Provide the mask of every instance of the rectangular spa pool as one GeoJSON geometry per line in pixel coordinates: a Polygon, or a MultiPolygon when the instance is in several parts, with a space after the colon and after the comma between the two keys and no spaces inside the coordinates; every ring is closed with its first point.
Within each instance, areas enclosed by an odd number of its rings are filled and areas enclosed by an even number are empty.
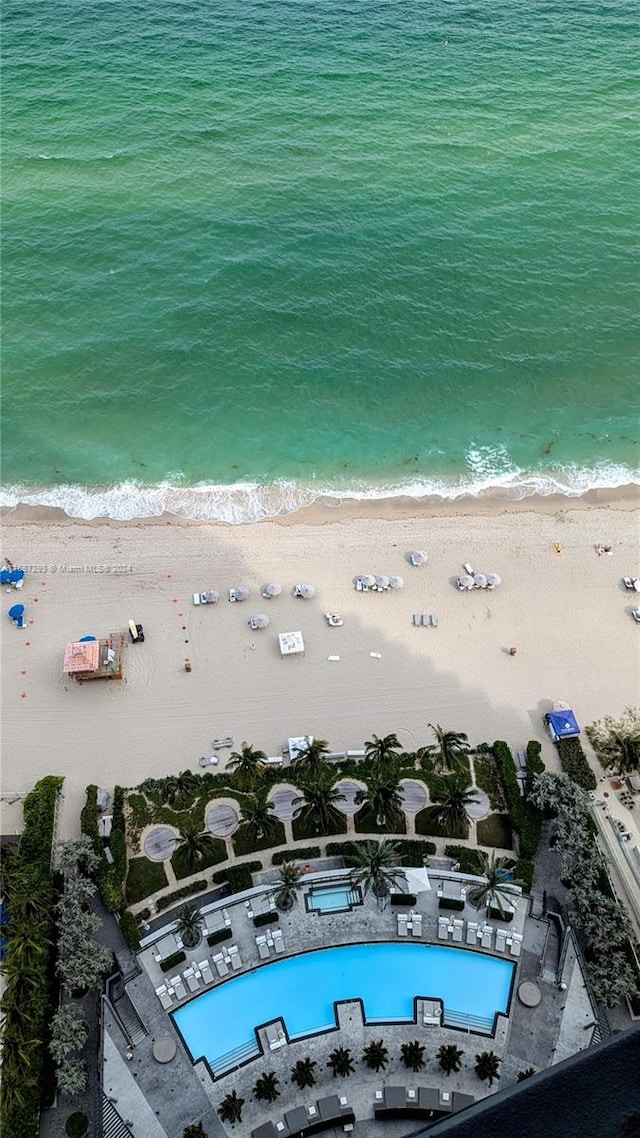
{"type": "Polygon", "coordinates": [[[310,912],[328,913],[345,912],[350,911],[353,907],[362,904],[362,895],[359,888],[341,885],[337,885],[311,889],[305,896],[306,909],[310,912]]]}

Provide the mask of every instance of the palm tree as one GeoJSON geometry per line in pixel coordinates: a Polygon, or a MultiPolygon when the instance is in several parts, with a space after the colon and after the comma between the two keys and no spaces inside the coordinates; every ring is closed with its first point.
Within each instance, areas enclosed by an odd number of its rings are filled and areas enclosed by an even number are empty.
{"type": "Polygon", "coordinates": [[[529,1078],[536,1074],[536,1069],[531,1066],[527,1068],[519,1071],[516,1076],[516,1081],[519,1082],[524,1081],[529,1078]]]}
{"type": "Polygon", "coordinates": [[[365,742],[365,757],[371,764],[372,771],[379,774],[394,768],[401,746],[396,734],[393,733],[381,738],[374,734],[371,740],[365,742]]]}
{"type": "Polygon", "coordinates": [[[449,836],[467,835],[469,819],[467,812],[467,805],[477,801],[477,796],[469,787],[465,777],[458,774],[453,774],[439,779],[432,792],[432,799],[437,807],[434,811],[435,820],[449,836]]]}
{"type": "Polygon", "coordinates": [[[480,1080],[488,1080],[490,1086],[492,1086],[494,1079],[499,1079],[500,1075],[498,1070],[501,1059],[492,1051],[486,1051],[476,1055],[476,1059],[475,1070],[480,1080]]]}
{"type": "Polygon", "coordinates": [[[207,1138],[207,1133],[204,1131],[202,1122],[201,1122],[191,1124],[185,1127],[183,1131],[183,1138],[207,1138]]]}
{"type": "Polygon", "coordinates": [[[381,842],[371,841],[359,843],[355,846],[354,859],[356,863],[351,875],[352,883],[362,888],[365,894],[371,890],[380,904],[398,884],[403,875],[401,869],[397,867],[398,849],[397,844],[384,838],[381,842]]]}
{"type": "Polygon", "coordinates": [[[467,735],[461,732],[446,731],[438,724],[428,724],[436,739],[436,743],[425,748],[427,754],[434,758],[437,770],[441,772],[449,772],[455,768],[461,756],[468,752],[470,748],[467,735]]]}
{"type": "Polygon", "coordinates": [[[164,781],[162,788],[162,794],[165,801],[171,805],[182,805],[190,796],[198,785],[198,776],[193,772],[189,770],[185,770],[177,775],[168,776],[164,781]]]}
{"type": "Polygon", "coordinates": [[[266,753],[251,746],[243,741],[240,752],[235,751],[231,753],[228,765],[235,773],[242,785],[252,790],[265,770],[266,753]]]}
{"type": "Polygon", "coordinates": [[[197,904],[189,903],[184,905],[179,914],[176,923],[176,927],[186,947],[193,948],[198,944],[200,932],[203,924],[203,918],[197,904]]]}
{"type": "Polygon", "coordinates": [[[237,1092],[234,1090],[226,1095],[222,1101],[218,1109],[218,1113],[221,1120],[233,1124],[242,1121],[242,1109],[246,1100],[238,1097],[237,1092]]]}
{"type": "Polygon", "coordinates": [[[354,1062],[349,1048],[339,1047],[330,1052],[327,1066],[331,1068],[335,1079],[339,1074],[342,1078],[349,1077],[355,1070],[354,1062]]]}
{"type": "Polygon", "coordinates": [[[254,1098],[272,1103],[280,1095],[279,1084],[279,1080],[275,1072],[271,1071],[262,1073],[254,1084],[253,1093],[254,1098]]]}
{"type": "Polygon", "coordinates": [[[609,739],[610,765],[619,774],[623,775],[640,769],[640,731],[631,731],[627,733],[614,732],[609,739]]]}
{"type": "Polygon", "coordinates": [[[461,1067],[461,1062],[464,1052],[453,1044],[442,1044],[437,1053],[437,1058],[441,1067],[449,1077],[451,1072],[457,1073],[461,1067]]]}
{"type": "Polygon", "coordinates": [[[183,856],[189,869],[194,870],[199,862],[203,860],[213,848],[213,839],[211,834],[206,831],[202,832],[192,822],[179,829],[175,853],[183,856]]]}
{"type": "Polygon", "coordinates": [[[314,1086],[316,1081],[315,1070],[317,1063],[308,1056],[305,1059],[297,1061],[295,1065],[291,1068],[291,1081],[298,1086],[299,1090],[314,1086]]]}
{"type": "Polygon", "coordinates": [[[401,1045],[401,1058],[405,1066],[414,1072],[417,1072],[425,1067],[424,1053],[426,1048],[416,1040],[401,1045]]]}
{"type": "Polygon", "coordinates": [[[362,1058],[364,1063],[371,1069],[377,1072],[386,1068],[388,1061],[388,1049],[384,1046],[382,1038],[380,1040],[369,1043],[364,1049],[362,1058]]]}
{"type": "Polygon", "coordinates": [[[483,862],[481,874],[484,879],[483,883],[473,887],[469,892],[469,900],[479,908],[486,906],[488,915],[491,908],[497,910],[503,918],[513,911],[514,894],[513,885],[519,884],[507,878],[508,868],[508,859],[504,857],[496,857],[494,850],[490,855],[483,851],[478,851],[483,862]]]}
{"type": "Polygon", "coordinates": [[[270,839],[276,832],[278,825],[278,821],[273,815],[274,803],[267,800],[264,794],[252,794],[246,796],[246,800],[242,808],[242,820],[240,828],[253,842],[258,842],[264,839],[270,839]]]}
{"type": "Polygon", "coordinates": [[[315,782],[311,782],[304,785],[302,795],[293,800],[296,808],[294,817],[299,818],[309,828],[314,827],[316,831],[323,835],[329,833],[332,828],[341,824],[343,818],[334,804],[345,799],[345,795],[339,792],[333,785],[333,772],[327,769],[321,771],[315,782]]]}
{"type": "Polygon", "coordinates": [[[280,868],[279,879],[275,889],[275,902],[278,909],[284,912],[291,910],[296,902],[298,892],[301,887],[301,871],[299,866],[295,861],[285,860],[280,868]]]}
{"type": "Polygon", "coordinates": [[[393,774],[374,773],[369,776],[366,790],[360,789],[356,792],[355,800],[356,804],[366,803],[375,814],[377,825],[398,831],[403,829],[403,802],[398,789],[399,781],[393,774]]]}
{"type": "Polygon", "coordinates": [[[327,740],[317,739],[312,740],[309,736],[307,744],[298,751],[295,764],[296,770],[301,771],[308,781],[313,781],[325,768],[325,757],[329,752],[329,746],[327,740]]]}

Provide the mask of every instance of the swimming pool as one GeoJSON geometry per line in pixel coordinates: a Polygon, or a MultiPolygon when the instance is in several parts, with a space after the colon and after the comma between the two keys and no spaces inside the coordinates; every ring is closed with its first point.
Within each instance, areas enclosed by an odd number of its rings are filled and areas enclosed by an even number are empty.
{"type": "Polygon", "coordinates": [[[255,1028],[282,1016],[290,1039],[315,1034],[336,1026],[335,1002],[360,998],[367,1023],[413,1022],[415,997],[441,998],[444,1004],[444,1023],[491,1033],[496,1013],[508,1011],[515,965],[506,960],[452,947],[394,942],[343,946],[313,951],[277,961],[220,984],[171,1014],[194,1061],[204,1056],[215,1074],[258,1052],[255,1028]]]}
{"type": "Polygon", "coordinates": [[[333,912],[350,911],[354,906],[362,904],[362,893],[357,887],[334,885],[310,890],[305,896],[305,902],[307,910],[322,913],[333,912]]]}

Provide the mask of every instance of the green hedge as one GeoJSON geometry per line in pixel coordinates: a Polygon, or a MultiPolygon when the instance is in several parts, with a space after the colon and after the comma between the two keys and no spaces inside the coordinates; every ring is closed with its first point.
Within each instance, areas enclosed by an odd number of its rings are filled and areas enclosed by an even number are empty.
{"type": "Polygon", "coordinates": [[[389,898],[391,905],[402,907],[412,907],[417,903],[417,899],[414,894],[406,893],[392,893],[389,898]]]}
{"type": "Polygon", "coordinates": [[[210,948],[229,939],[233,936],[233,930],[230,928],[225,928],[207,936],[207,943],[210,948]]]}
{"type": "MultiPolygon", "coordinates": [[[[123,889],[124,880],[121,876],[121,863],[120,858],[112,865],[106,860],[104,843],[99,833],[99,812],[97,806],[97,786],[91,783],[86,789],[86,802],[81,812],[81,832],[90,837],[99,861],[94,875],[104,904],[111,912],[120,913],[125,909],[125,899],[123,889]]],[[[117,839],[120,835],[124,844],[124,836],[112,829],[111,848],[114,835],[117,839]]]]}
{"type": "Polygon", "coordinates": [[[269,910],[270,911],[257,914],[253,919],[254,926],[257,928],[266,925],[274,923],[279,921],[279,916],[277,912],[269,910]]]}
{"type": "MultiPolygon", "coordinates": [[[[436,854],[436,847],[435,843],[423,840],[399,839],[393,843],[398,851],[398,863],[407,867],[423,868],[425,856],[436,854]]],[[[364,839],[359,841],[329,842],[326,847],[326,856],[338,856],[343,858],[346,864],[353,864],[356,849],[363,844],[364,839]]]]}
{"type": "Polygon", "coordinates": [[[126,823],[124,811],[125,793],[123,787],[118,786],[114,788],[112,818],[112,828],[109,843],[114,861],[113,870],[116,879],[123,888],[127,873],[126,830],[126,823]]]}
{"type": "Polygon", "coordinates": [[[163,961],[160,962],[160,968],[163,973],[169,972],[176,967],[186,961],[186,955],[184,951],[180,951],[175,953],[163,961]]]}
{"type": "Polygon", "coordinates": [[[391,835],[395,834],[406,833],[406,822],[403,814],[399,813],[397,820],[382,826],[378,823],[375,810],[367,804],[355,815],[355,830],[359,833],[363,833],[391,835]]]}
{"type": "Polygon", "coordinates": [[[593,790],[597,785],[597,778],[591,769],[579,739],[575,738],[558,740],[557,747],[561,765],[563,770],[574,782],[585,790],[593,790]]]}
{"type": "Polygon", "coordinates": [[[525,893],[530,893],[533,885],[535,870],[534,862],[525,858],[519,858],[516,863],[514,871],[514,875],[515,879],[522,882],[522,888],[525,893]]]}
{"type": "Polygon", "coordinates": [[[529,795],[536,777],[545,772],[545,766],[541,756],[542,746],[537,740],[532,740],[527,744],[526,753],[527,760],[525,786],[525,797],[529,795]]]}
{"type": "Polygon", "coordinates": [[[307,860],[322,857],[322,849],[318,846],[309,846],[296,849],[290,849],[277,851],[272,856],[272,866],[280,865],[287,861],[307,860]]]}
{"type": "Polygon", "coordinates": [[[119,917],[121,931],[129,947],[134,951],[140,948],[140,932],[137,920],[133,914],[127,910],[119,917]]]}
{"type": "Polygon", "coordinates": [[[267,849],[283,845],[286,841],[286,836],[283,824],[279,821],[275,821],[271,832],[258,840],[252,839],[244,826],[240,826],[231,839],[236,856],[240,857],[267,849]]]}
{"type": "Polygon", "coordinates": [[[506,923],[511,923],[514,914],[507,911],[503,914],[498,908],[490,907],[488,911],[488,919],[500,920],[506,923]]]}
{"type": "MultiPolygon", "coordinates": [[[[292,823],[292,829],[294,841],[311,840],[319,836],[318,831],[313,820],[302,816],[294,819],[292,823]]],[[[330,835],[344,834],[347,830],[347,823],[345,817],[339,814],[331,820],[331,825],[329,831],[330,835]]]]}
{"type": "Polygon", "coordinates": [[[454,858],[459,864],[461,873],[472,875],[479,875],[483,873],[484,865],[481,855],[478,850],[466,847],[454,845],[447,845],[445,848],[445,856],[454,858]]]}
{"type": "Polygon", "coordinates": [[[439,806],[428,806],[417,814],[415,818],[415,828],[417,833],[438,837],[449,837],[466,839],[468,836],[468,825],[464,825],[459,828],[457,832],[452,833],[444,828],[437,820],[439,806]]]}
{"type": "Polygon", "coordinates": [[[23,802],[23,831],[18,851],[5,860],[5,900],[12,917],[7,929],[9,951],[4,961],[3,1032],[2,1081],[0,1087],[0,1130],[6,1138],[32,1138],[39,1133],[40,1111],[46,1092],[51,1090],[49,1076],[53,1069],[48,1054],[51,1021],[57,1004],[57,985],[54,966],[55,925],[53,915],[56,898],[50,870],[57,800],[64,781],[61,777],[48,776],[38,782],[23,802]],[[31,902],[37,897],[41,904],[35,912],[31,902]],[[13,951],[21,966],[10,964],[13,951]]]}
{"type": "Polygon", "coordinates": [[[515,766],[510,748],[505,741],[498,740],[494,744],[493,750],[501,771],[504,788],[512,823],[519,835],[519,856],[529,859],[534,858],[539,846],[542,824],[542,814],[526,799],[521,796],[515,766]]]}
{"type": "Polygon", "coordinates": [[[225,870],[212,874],[212,884],[228,884],[232,893],[242,892],[253,887],[252,873],[259,872],[263,869],[262,861],[253,861],[237,865],[229,865],[225,870]]]}
{"type": "Polygon", "coordinates": [[[439,899],[438,905],[439,909],[448,910],[460,911],[464,910],[465,905],[465,901],[459,899],[443,897],[439,899]]]}
{"type": "Polygon", "coordinates": [[[160,898],[156,902],[156,910],[162,911],[170,907],[178,901],[182,899],[203,891],[207,886],[207,882],[204,878],[193,882],[160,898]]]}

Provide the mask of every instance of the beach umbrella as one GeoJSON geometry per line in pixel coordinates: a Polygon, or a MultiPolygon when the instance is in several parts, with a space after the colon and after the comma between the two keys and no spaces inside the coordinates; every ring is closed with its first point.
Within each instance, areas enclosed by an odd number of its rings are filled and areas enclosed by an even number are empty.
{"type": "Polygon", "coordinates": [[[19,585],[23,581],[25,574],[24,570],[20,569],[16,569],[9,572],[8,580],[14,585],[19,585]]]}
{"type": "Polygon", "coordinates": [[[428,559],[428,553],[422,550],[415,550],[410,553],[409,560],[413,566],[420,566],[426,563],[428,559]]]}
{"type": "Polygon", "coordinates": [[[270,618],[264,614],[257,614],[250,619],[249,623],[253,629],[262,629],[267,627],[270,622],[270,618]]]}
{"type": "Polygon", "coordinates": [[[268,583],[262,592],[263,598],[270,599],[280,595],[282,592],[282,585],[275,583],[268,583]]]}
{"type": "Polygon", "coordinates": [[[492,573],[486,574],[487,587],[495,587],[501,585],[501,578],[498,574],[492,573]]]}
{"type": "Polygon", "coordinates": [[[26,607],[22,604],[16,604],[11,607],[8,611],[9,618],[13,620],[19,620],[23,615],[26,607]]]}
{"type": "Polygon", "coordinates": [[[473,580],[474,586],[477,588],[486,588],[488,583],[486,575],[479,573],[474,575],[473,580]]]}
{"type": "Polygon", "coordinates": [[[390,588],[390,578],[385,575],[379,575],[375,577],[375,583],[378,588],[384,590],[390,588]]]}
{"type": "Polygon", "coordinates": [[[315,588],[309,584],[302,583],[294,586],[293,591],[293,595],[305,599],[312,599],[315,595],[315,588]]]}
{"type": "Polygon", "coordinates": [[[93,635],[88,635],[80,638],[79,643],[90,642],[96,641],[96,637],[93,635]]]}
{"type": "Polygon", "coordinates": [[[236,601],[245,601],[249,598],[250,592],[248,588],[244,586],[235,586],[233,591],[235,595],[236,601]]]}
{"type": "Polygon", "coordinates": [[[457,578],[457,584],[460,589],[472,589],[474,586],[474,578],[469,575],[463,575],[457,578]]]}
{"type": "Polygon", "coordinates": [[[370,588],[376,583],[376,579],[373,575],[369,574],[363,574],[365,575],[360,575],[354,578],[354,586],[359,580],[366,588],[370,588]]]}
{"type": "Polygon", "coordinates": [[[393,589],[400,589],[404,587],[404,579],[400,576],[395,575],[389,577],[389,587],[393,589]]]}

